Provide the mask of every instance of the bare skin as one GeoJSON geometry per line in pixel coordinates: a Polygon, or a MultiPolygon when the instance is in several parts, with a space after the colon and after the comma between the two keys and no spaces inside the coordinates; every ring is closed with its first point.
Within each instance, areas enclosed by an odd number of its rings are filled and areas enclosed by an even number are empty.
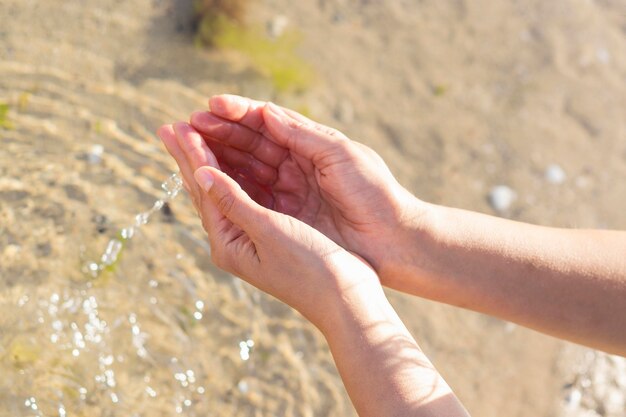
{"type": "Polygon", "coordinates": [[[397,182],[381,158],[372,150],[327,127],[275,105],[226,94],[210,99],[210,111],[194,113],[189,123],[163,126],[158,133],[181,169],[185,184],[209,234],[215,263],[294,307],[321,330],[328,342],[348,392],[360,415],[462,416],[467,414],[416,344],[384,296],[380,283],[398,290],[496,316],[559,337],[626,356],[626,232],[564,230],[539,227],[460,210],[431,205],[414,197],[397,182]]]}

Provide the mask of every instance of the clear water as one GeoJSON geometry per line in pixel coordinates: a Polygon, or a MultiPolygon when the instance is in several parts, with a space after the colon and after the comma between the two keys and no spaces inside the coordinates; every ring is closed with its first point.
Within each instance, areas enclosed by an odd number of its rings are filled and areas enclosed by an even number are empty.
{"type": "Polygon", "coordinates": [[[87,262],[83,268],[83,272],[89,274],[92,278],[96,278],[104,271],[108,268],[114,266],[120,256],[126,242],[133,238],[138,230],[149,222],[151,216],[163,208],[166,203],[170,203],[178,194],[182,188],[182,180],[179,173],[173,173],[167,180],[163,182],[161,186],[163,193],[160,198],[155,201],[153,206],[147,211],[136,214],[134,224],[127,226],[120,230],[119,238],[114,238],[109,241],[104,252],[101,256],[99,262],[93,261],[87,262]]]}
{"type": "MultiPolygon", "coordinates": [[[[320,334],[291,310],[211,266],[205,237],[187,199],[171,200],[169,216],[164,209],[151,213],[149,227],[144,227],[145,215],[135,219],[135,213],[161,199],[160,184],[174,166],[151,132],[161,123],[186,119],[191,111],[205,107],[208,95],[233,90],[257,97],[268,95],[268,86],[258,84],[239,63],[197,51],[179,25],[186,20],[176,11],[184,2],[102,0],[84,2],[3,0],[0,16],[0,101],[10,106],[9,118],[15,129],[0,131],[0,416],[350,416],[354,413],[320,334]],[[88,260],[96,267],[82,271],[88,260]]],[[[490,55],[494,60],[480,60],[470,73],[471,103],[500,103],[509,88],[524,98],[513,113],[531,116],[546,109],[536,103],[561,103],[562,94],[544,94],[567,68],[569,83],[564,84],[585,99],[583,86],[602,102],[613,103],[612,112],[574,95],[569,106],[548,115],[564,129],[571,124],[606,132],[602,137],[588,136],[590,143],[604,143],[615,129],[599,122],[607,116],[621,123],[622,63],[616,49],[611,65],[580,68],[606,40],[622,40],[617,2],[580,2],[580,8],[536,1],[520,8],[518,2],[500,2],[491,21],[512,21],[508,37],[536,37],[523,50],[532,54],[490,55]],[[507,64],[493,72],[502,62],[518,64],[522,77],[513,76],[507,64]],[[600,18],[611,3],[614,24],[600,18]],[[577,68],[586,74],[582,82],[576,76],[577,68]],[[487,74],[488,79],[474,80],[476,74],[487,74]],[[546,63],[545,57],[561,57],[546,63]]],[[[565,364],[572,374],[559,381],[551,353],[527,348],[540,338],[521,329],[512,333],[490,320],[413,301],[399,304],[401,313],[434,360],[453,377],[460,393],[483,410],[498,410],[496,397],[486,405],[482,382],[500,382],[508,372],[540,376],[521,383],[524,403],[563,382],[563,416],[624,416],[619,407],[624,375],[623,361],[585,350],[565,364]]],[[[466,57],[467,51],[490,52],[493,46],[479,37],[465,36],[461,45],[431,27],[471,35],[462,28],[489,22],[481,13],[448,13],[457,8],[472,11],[459,2],[426,2],[414,8],[424,13],[422,25],[409,27],[429,56],[466,57]]],[[[617,207],[611,165],[581,179],[581,198],[563,199],[558,207],[577,207],[578,214],[535,212],[542,223],[576,219],[585,211],[605,223],[608,211],[594,206],[617,207]],[[589,185],[606,174],[604,189],[589,185]]],[[[497,106],[491,119],[480,106],[468,106],[462,120],[479,119],[477,141],[483,134],[515,133],[516,127],[497,106]]],[[[416,80],[450,83],[449,95],[438,100],[442,105],[462,91],[468,79],[428,80],[420,67],[416,80]]],[[[446,152],[447,161],[426,149],[427,158],[457,171],[459,154],[446,152]]],[[[429,109],[432,121],[445,120],[452,110],[446,105],[429,109]]],[[[462,165],[481,184],[486,174],[471,170],[486,161],[462,165]]],[[[436,131],[443,137],[459,137],[456,123],[436,131]]],[[[460,203],[453,177],[443,197],[460,203]]],[[[514,139],[500,143],[524,159],[514,139]]],[[[415,98],[429,104],[418,82],[415,98]]],[[[359,98],[357,81],[345,85],[359,98]]],[[[453,76],[454,58],[449,71],[430,73],[453,76]]],[[[552,205],[565,195],[553,192],[552,205]]],[[[402,112],[388,120],[403,121],[402,112]]],[[[362,17],[359,11],[341,18],[362,17]]],[[[414,51],[415,41],[403,43],[414,51]]],[[[368,86],[364,95],[377,94],[368,86]]],[[[522,206],[531,211],[539,204],[522,206]]]]}
{"type": "MultiPolygon", "coordinates": [[[[3,150],[0,154],[0,341],[0,416],[131,416],[282,415],[305,416],[334,414],[349,415],[353,412],[323,341],[317,331],[289,308],[212,266],[205,234],[187,198],[175,198],[180,188],[180,178],[168,175],[173,163],[149,131],[164,121],[179,119],[152,96],[173,87],[165,83],[148,94],[126,85],[112,90],[108,84],[87,81],[81,87],[69,73],[52,73],[6,62],[0,64],[0,94],[12,105],[13,130],[1,131],[3,150]],[[20,96],[28,92],[28,104],[18,111],[20,96]]],[[[204,97],[196,96],[183,106],[187,109],[200,107],[204,97]]]]}
{"type": "Polygon", "coordinates": [[[568,383],[564,386],[563,417],[581,417],[598,416],[619,417],[625,415],[626,411],[626,358],[586,349],[582,350],[577,355],[579,359],[573,368],[568,383]]]}

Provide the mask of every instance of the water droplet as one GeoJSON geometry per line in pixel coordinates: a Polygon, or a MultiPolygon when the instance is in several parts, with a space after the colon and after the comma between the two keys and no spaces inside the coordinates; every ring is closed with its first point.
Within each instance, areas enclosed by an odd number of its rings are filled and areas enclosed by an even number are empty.
{"type": "Polygon", "coordinates": [[[150,216],[149,213],[145,212],[143,213],[137,214],[135,218],[135,225],[136,227],[140,227],[143,225],[147,224],[150,216]]]}
{"type": "Polygon", "coordinates": [[[98,277],[97,276],[100,271],[100,267],[97,263],[93,262],[89,262],[84,269],[84,271],[94,278],[98,277]]]}
{"type": "Polygon", "coordinates": [[[239,343],[240,351],[240,356],[243,361],[246,361],[250,359],[251,348],[254,346],[254,342],[250,339],[246,340],[248,341],[242,341],[239,343]]]}
{"type": "Polygon", "coordinates": [[[134,236],[135,232],[135,228],[131,226],[130,226],[121,230],[120,234],[123,239],[128,240],[132,238],[134,236]]]}
{"type": "Polygon", "coordinates": [[[151,211],[157,211],[161,209],[164,205],[166,203],[162,200],[157,200],[153,205],[151,211]]]}
{"type": "Polygon", "coordinates": [[[22,307],[23,306],[29,301],[29,297],[26,295],[24,295],[20,297],[18,301],[18,306],[22,307]]]}
{"type": "Polygon", "coordinates": [[[182,187],[182,180],[179,173],[174,173],[164,182],[162,184],[162,188],[165,192],[168,198],[172,199],[178,194],[182,187]]]}
{"type": "Polygon", "coordinates": [[[157,396],[157,394],[156,392],[152,387],[148,386],[145,389],[146,393],[151,397],[153,398],[157,396]]]}
{"type": "Polygon", "coordinates": [[[116,239],[113,239],[108,242],[107,248],[101,258],[102,265],[108,266],[113,264],[117,261],[119,254],[122,250],[123,246],[122,242],[116,239]]]}

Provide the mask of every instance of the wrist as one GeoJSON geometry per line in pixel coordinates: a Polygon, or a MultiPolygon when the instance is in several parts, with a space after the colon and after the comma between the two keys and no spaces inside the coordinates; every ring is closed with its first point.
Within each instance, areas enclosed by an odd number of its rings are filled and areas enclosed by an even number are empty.
{"type": "Polygon", "coordinates": [[[365,327],[368,323],[378,322],[394,317],[399,321],[384,292],[377,275],[373,270],[363,264],[364,269],[354,268],[350,276],[345,275],[337,279],[338,284],[336,290],[329,294],[324,303],[313,323],[327,339],[348,325],[358,324],[365,327]]]}
{"type": "Polygon", "coordinates": [[[386,323],[394,326],[403,325],[386,297],[380,284],[376,285],[361,284],[349,290],[339,293],[333,303],[332,308],[328,309],[325,318],[316,325],[329,343],[347,332],[356,333],[364,332],[371,327],[386,323]]]}
{"type": "Polygon", "coordinates": [[[402,209],[397,220],[390,228],[389,241],[378,250],[380,260],[377,264],[376,270],[383,285],[389,287],[397,289],[402,286],[402,282],[408,278],[413,276],[419,271],[426,270],[428,248],[438,239],[438,221],[442,207],[425,202],[407,192],[408,196],[401,200],[402,209]]]}

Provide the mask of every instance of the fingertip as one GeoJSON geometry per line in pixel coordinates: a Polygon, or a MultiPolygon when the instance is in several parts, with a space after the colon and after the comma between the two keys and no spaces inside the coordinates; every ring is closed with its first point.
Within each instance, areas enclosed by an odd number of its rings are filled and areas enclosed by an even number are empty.
{"type": "Polygon", "coordinates": [[[219,113],[217,112],[222,112],[224,108],[223,102],[226,95],[224,94],[219,94],[221,95],[216,95],[209,98],[209,110],[212,112],[219,113]]]}
{"type": "Polygon", "coordinates": [[[163,140],[165,140],[173,136],[174,132],[172,124],[167,124],[160,126],[157,130],[157,136],[163,140]]]}
{"type": "Polygon", "coordinates": [[[209,107],[211,112],[219,116],[233,121],[237,121],[243,118],[246,114],[249,108],[249,104],[247,100],[240,96],[228,94],[222,94],[210,98],[209,103],[209,107]]]}
{"type": "Polygon", "coordinates": [[[173,124],[173,130],[178,136],[182,136],[183,135],[189,131],[191,127],[188,123],[180,121],[173,124]]]}
{"type": "Polygon", "coordinates": [[[200,128],[204,126],[208,123],[209,119],[209,113],[205,111],[196,111],[191,114],[190,119],[190,124],[196,128],[200,128]]]}
{"type": "Polygon", "coordinates": [[[199,186],[206,192],[208,192],[212,186],[214,182],[214,175],[210,167],[199,167],[194,173],[194,177],[199,186]]]}

